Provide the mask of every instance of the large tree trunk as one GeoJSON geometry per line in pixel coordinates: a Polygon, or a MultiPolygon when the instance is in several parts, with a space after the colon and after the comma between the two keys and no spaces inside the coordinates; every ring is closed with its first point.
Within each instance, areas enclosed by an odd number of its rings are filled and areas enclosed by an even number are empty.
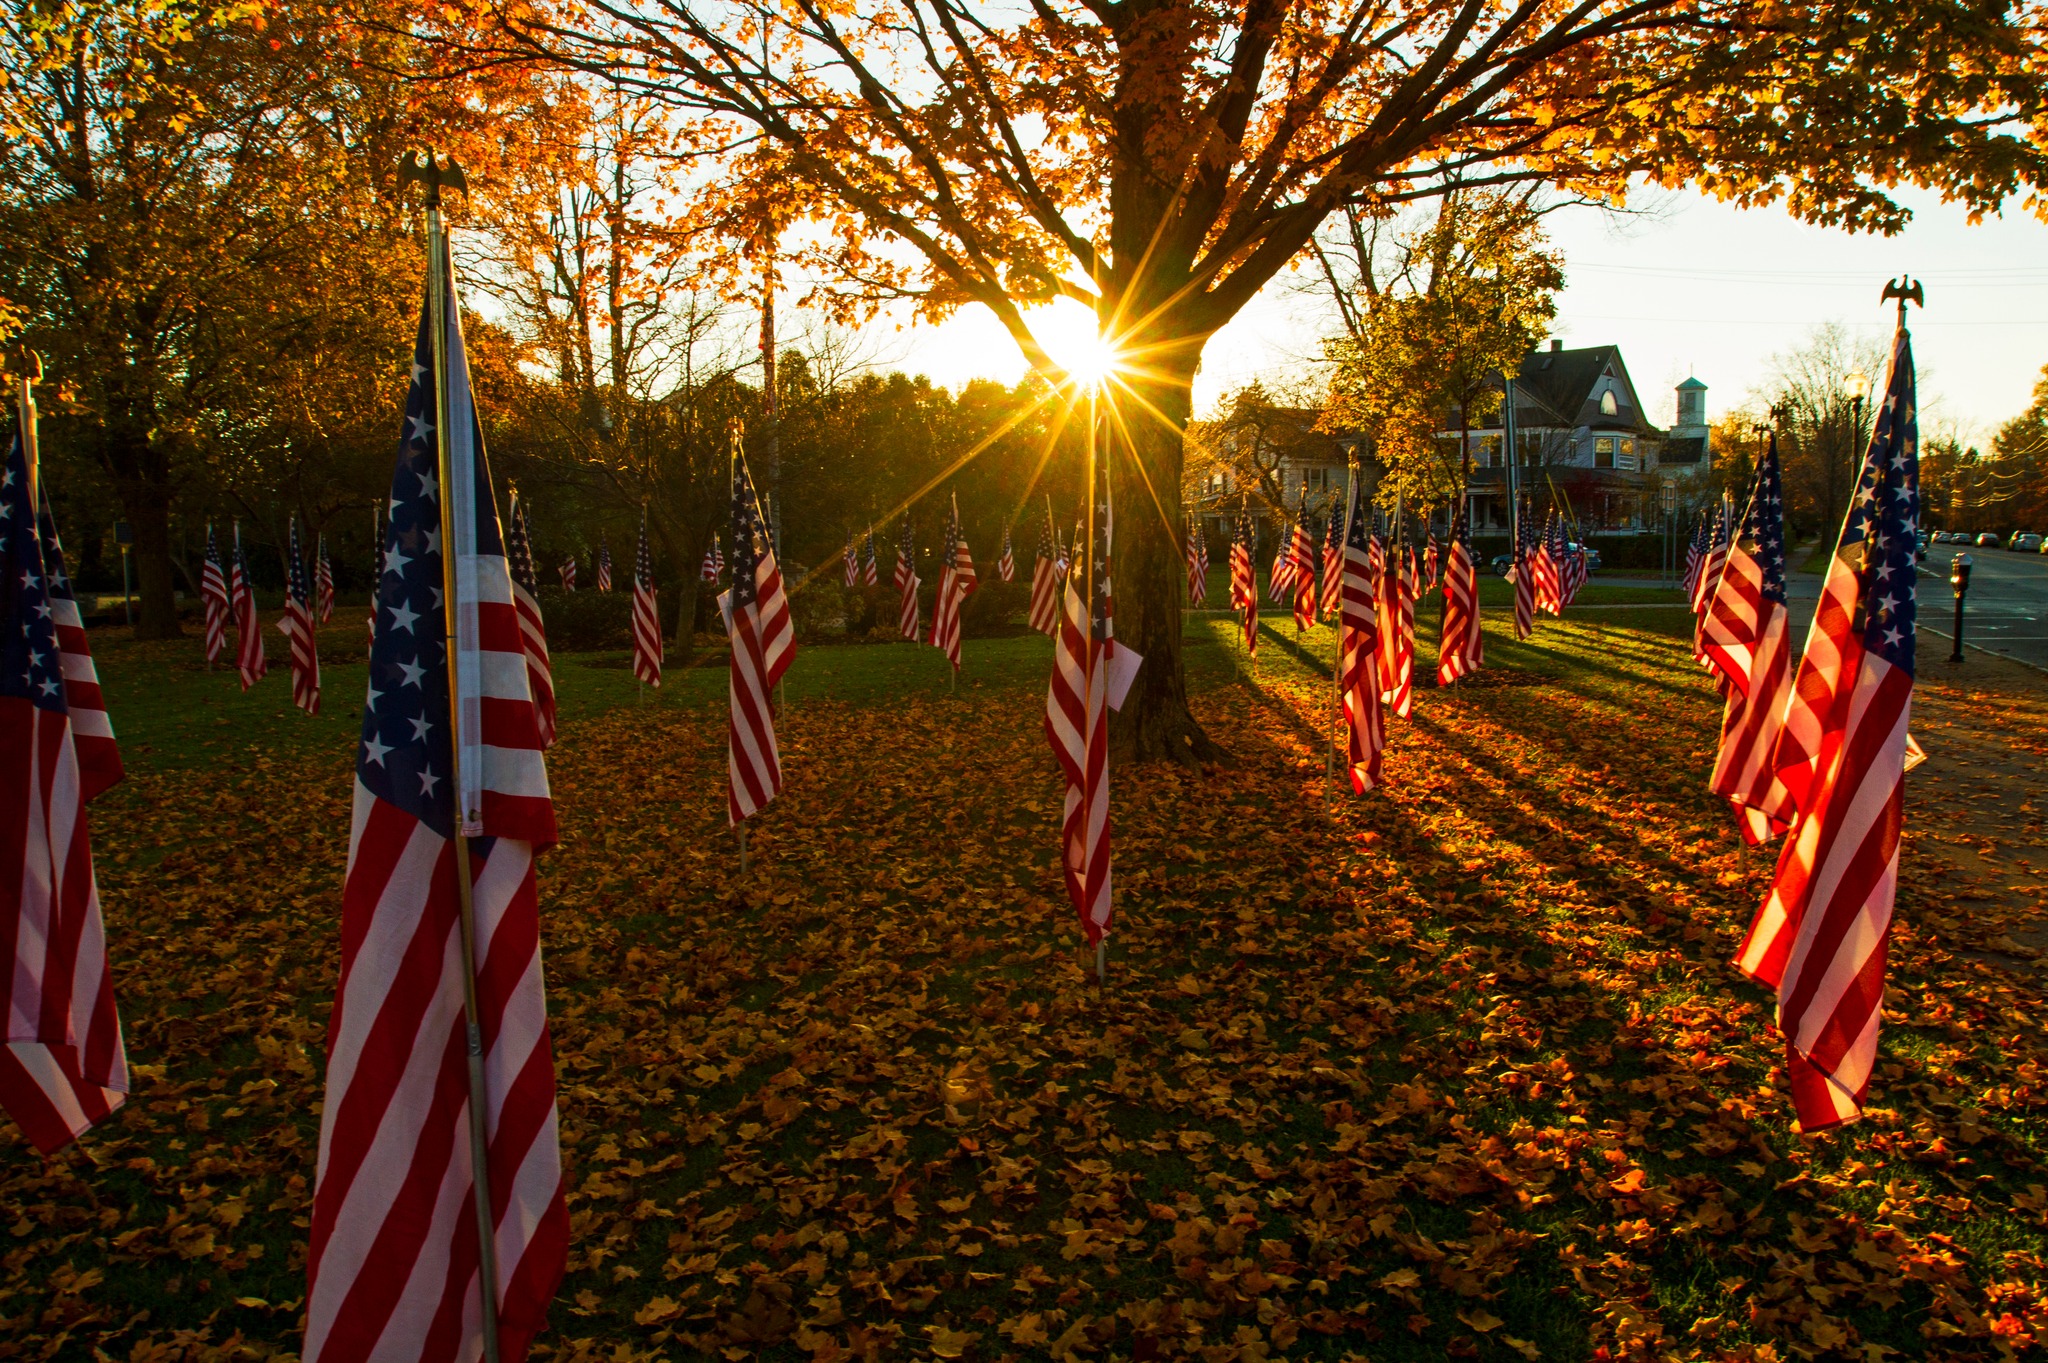
{"type": "Polygon", "coordinates": [[[1117,644],[1135,649],[1144,659],[1121,710],[1112,717],[1111,745],[1119,760],[1174,760],[1188,765],[1227,759],[1229,754],[1206,736],[1189,709],[1184,666],[1183,613],[1186,574],[1179,532],[1175,524],[1179,508],[1185,427],[1191,415],[1191,384],[1200,342],[1188,346],[1185,361],[1175,364],[1147,357],[1144,376],[1124,379],[1135,391],[1118,392],[1117,383],[1108,390],[1117,410],[1104,418],[1105,444],[1110,454],[1116,514],[1113,554],[1114,626],[1117,644]]]}
{"type": "Polygon", "coordinates": [[[132,551],[139,598],[134,635],[140,639],[168,639],[181,637],[175,602],[175,572],[172,562],[168,511],[172,494],[169,456],[144,434],[115,425],[102,430],[101,459],[111,478],[133,537],[132,551]]]}

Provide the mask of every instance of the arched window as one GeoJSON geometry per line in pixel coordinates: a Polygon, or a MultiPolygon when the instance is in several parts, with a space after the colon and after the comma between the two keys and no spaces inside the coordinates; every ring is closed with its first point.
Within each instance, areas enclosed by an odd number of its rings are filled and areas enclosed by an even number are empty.
{"type": "Polygon", "coordinates": [[[1602,393],[1600,401],[1600,410],[1604,416],[1618,416],[1618,405],[1613,390],[1609,389],[1602,393]]]}

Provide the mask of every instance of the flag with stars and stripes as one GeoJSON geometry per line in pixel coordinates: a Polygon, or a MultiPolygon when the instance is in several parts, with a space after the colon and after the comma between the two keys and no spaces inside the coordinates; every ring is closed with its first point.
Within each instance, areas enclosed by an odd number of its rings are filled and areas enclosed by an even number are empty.
{"type": "Polygon", "coordinates": [[[485,1156],[502,1359],[517,1363],[540,1330],[564,1268],[569,1231],[557,1136],[556,1089],[542,975],[534,856],[556,841],[556,823],[488,464],[470,386],[453,282],[444,295],[445,392],[437,396],[430,310],[423,308],[390,493],[377,621],[355,773],[352,828],[342,904],[340,982],[329,1026],[326,1084],[308,1255],[304,1358],[310,1363],[429,1358],[476,1359],[482,1342],[478,1172],[473,1162],[471,1065],[481,1065],[485,1156]],[[464,1001],[473,986],[476,1032],[470,1033],[464,1001]],[[473,886],[468,907],[459,886],[464,871],[473,886]]]}
{"type": "Polygon", "coordinates": [[[854,587],[858,581],[859,570],[854,533],[849,529],[843,553],[843,585],[848,588],[854,587]]]}
{"type": "Polygon", "coordinates": [[[1512,626],[1514,638],[1525,641],[1533,633],[1536,597],[1535,556],[1525,518],[1517,517],[1518,529],[1512,551],[1513,557],[1509,575],[1513,586],[1513,605],[1512,626]]]}
{"type": "Polygon", "coordinates": [[[205,655],[209,666],[217,662],[224,650],[230,607],[226,572],[219,551],[214,527],[210,522],[207,528],[207,547],[202,567],[200,588],[203,610],[205,655]]]}
{"type": "Polygon", "coordinates": [[[1346,767],[1354,793],[1363,794],[1380,785],[1385,734],[1378,670],[1378,615],[1369,510],[1365,504],[1361,478],[1352,478],[1344,512],[1340,591],[1338,684],[1346,736],[1346,767]]]}
{"type": "Polygon", "coordinates": [[[1770,889],[1738,953],[1737,966],[1778,993],[1778,1027],[1786,1041],[1788,1081],[1801,1127],[1811,1132],[1860,1116],[1876,1057],[1889,933],[1898,878],[1908,724],[1915,676],[1916,562],[1919,505],[1915,377],[1910,338],[1902,318],[1894,339],[1888,380],[1791,693],[1792,700],[1779,750],[1780,772],[1794,758],[1796,810],[1770,889]]]}
{"type": "Polygon", "coordinates": [[[323,534],[318,536],[315,560],[315,602],[317,623],[324,625],[332,619],[335,603],[335,589],[332,569],[323,534]]]}
{"type": "Polygon", "coordinates": [[[1015,577],[1015,561],[1012,544],[1011,527],[1006,523],[1003,532],[1002,548],[997,567],[999,580],[1010,583],[1015,577]]]}
{"type": "Polygon", "coordinates": [[[532,698],[543,751],[552,746],[556,736],[556,708],[550,656],[538,594],[539,586],[531,551],[531,532],[527,512],[516,491],[510,492],[505,540],[507,564],[512,586],[512,599],[520,626],[522,650],[526,665],[529,694],[532,698]]]}
{"type": "Polygon", "coordinates": [[[1441,564],[1440,546],[1432,523],[1428,531],[1427,545],[1423,557],[1424,576],[1421,589],[1425,595],[1435,587],[1438,582],[1441,564]]]}
{"type": "Polygon", "coordinates": [[[955,495],[947,527],[934,606],[934,618],[929,643],[945,652],[956,672],[961,664],[962,610],[965,600],[978,586],[977,576],[962,530],[955,495]]]}
{"type": "Polygon", "coordinates": [[[723,572],[723,555],[715,536],[707,545],[701,562],[699,578],[701,582],[713,583],[717,581],[723,572]]]}
{"type": "Polygon", "coordinates": [[[771,696],[793,659],[795,650],[791,617],[775,554],[745,460],[737,459],[733,469],[731,587],[720,601],[731,645],[729,664],[728,822],[735,826],[760,811],[782,791],[783,779],[771,696]]]}
{"type": "Polygon", "coordinates": [[[1702,509],[1693,534],[1688,542],[1686,562],[1680,585],[1682,592],[1690,602],[1694,599],[1704,565],[1708,544],[1708,511],[1702,509]]]}
{"type": "Polygon", "coordinates": [[[88,802],[123,778],[124,768],[106,707],[79,606],[68,574],[47,490],[41,489],[42,510],[38,521],[46,567],[47,603],[51,608],[63,670],[67,707],[82,783],[82,798],[88,802]]]}
{"type": "Polygon", "coordinates": [[[1230,605],[1241,613],[1241,628],[1244,645],[1251,658],[1256,658],[1258,643],[1258,596],[1256,578],[1256,530],[1248,510],[1241,508],[1239,520],[1233,539],[1229,558],[1230,578],[1230,605]]]}
{"type": "Polygon", "coordinates": [[[635,559],[631,624],[632,642],[632,670],[639,681],[658,687],[661,682],[664,648],[646,519],[644,512],[635,559]]]}
{"type": "Polygon", "coordinates": [[[1319,603],[1320,614],[1326,620],[1337,622],[1340,616],[1345,535],[1344,521],[1349,509],[1332,505],[1322,556],[1321,596],[1319,603]]]}
{"type": "Polygon", "coordinates": [[[572,593],[577,590],[579,565],[576,556],[572,554],[565,557],[557,568],[563,591],[572,593]]]}
{"type": "Polygon", "coordinates": [[[1414,610],[1416,599],[1416,581],[1413,555],[1403,546],[1397,545],[1394,552],[1385,555],[1376,603],[1379,614],[1379,676],[1385,709],[1396,717],[1408,718],[1412,709],[1414,651],[1414,610]]]}
{"type": "Polygon", "coordinates": [[[1454,516],[1448,551],[1442,559],[1443,611],[1439,649],[1438,685],[1449,685],[1483,666],[1483,636],[1479,603],[1477,566],[1470,540],[1468,514],[1462,505],[1454,516]]]}
{"type": "Polygon", "coordinates": [[[1562,574],[1561,569],[1562,546],[1556,510],[1552,508],[1537,539],[1532,562],[1534,605],[1537,611],[1555,617],[1561,613],[1562,574]]]}
{"type": "Polygon", "coordinates": [[[320,699],[320,679],[311,580],[301,548],[298,525],[294,519],[289,529],[284,608],[277,627],[289,640],[289,658],[293,703],[309,714],[318,714],[320,699]]]}
{"type": "Polygon", "coordinates": [[[877,586],[879,581],[877,557],[872,526],[870,525],[862,541],[860,566],[861,580],[868,587],[877,586]]]}
{"type": "Polygon", "coordinates": [[[229,592],[231,611],[237,630],[237,665],[242,687],[245,691],[267,673],[267,661],[252,584],[237,522],[234,528],[233,558],[229,574],[229,592]]]}
{"type": "Polygon", "coordinates": [[[613,587],[612,560],[607,544],[601,541],[596,557],[595,587],[600,592],[610,592],[613,587]]]}
{"type": "Polygon", "coordinates": [[[1692,607],[1697,618],[1694,635],[1694,657],[1704,666],[1707,662],[1704,633],[1708,609],[1718,589],[1733,531],[1732,499],[1724,492],[1721,502],[1714,516],[1711,537],[1692,601],[1692,607]]]}
{"type": "Polygon", "coordinates": [[[1296,520],[1287,543],[1287,586],[1293,595],[1293,617],[1298,632],[1312,627],[1316,619],[1317,604],[1316,581],[1316,541],[1310,527],[1304,493],[1298,507],[1296,520]]]}
{"type": "Polygon", "coordinates": [[[1189,603],[1191,607],[1203,604],[1206,596],[1207,559],[1205,538],[1202,533],[1198,516],[1190,513],[1186,518],[1185,564],[1189,603]]]}
{"type": "Polygon", "coordinates": [[[32,406],[23,417],[0,476],[0,782],[12,810],[0,848],[7,960],[0,962],[0,1015],[7,1031],[0,1052],[0,1104],[32,1144],[49,1155],[121,1107],[128,1089],[125,1050],[111,982],[90,844],[87,802],[121,775],[110,729],[104,736],[113,765],[87,770],[70,698],[97,689],[80,627],[65,620],[78,616],[53,545],[40,536],[32,406]],[[76,630],[78,648],[66,648],[65,635],[76,630]]]}
{"type": "Polygon", "coordinates": [[[1043,726],[1064,781],[1060,861],[1066,890],[1090,945],[1104,941],[1112,921],[1110,782],[1108,751],[1109,711],[1121,705],[1122,691],[1111,674],[1120,667],[1114,635],[1110,563],[1113,537],[1106,465],[1090,494],[1096,497],[1096,535],[1091,554],[1079,552],[1062,586],[1060,620],[1043,726]]]}
{"type": "Polygon", "coordinates": [[[1773,431],[1765,457],[1760,461],[1740,534],[1733,545],[1711,613],[1709,659],[1729,681],[1719,748],[1708,788],[1732,801],[1747,843],[1758,845],[1788,827],[1796,811],[1771,762],[1792,692],[1780,462],[1773,431]]]}
{"type": "Polygon", "coordinates": [[[918,593],[920,581],[915,572],[915,546],[911,520],[906,512],[899,539],[899,553],[892,579],[893,584],[899,593],[899,631],[903,639],[917,641],[920,633],[920,615],[918,593]]]}
{"type": "Polygon", "coordinates": [[[1028,619],[1031,629],[1056,638],[1059,618],[1059,581],[1061,573],[1058,563],[1050,508],[1041,527],[1035,562],[1028,619]]]}

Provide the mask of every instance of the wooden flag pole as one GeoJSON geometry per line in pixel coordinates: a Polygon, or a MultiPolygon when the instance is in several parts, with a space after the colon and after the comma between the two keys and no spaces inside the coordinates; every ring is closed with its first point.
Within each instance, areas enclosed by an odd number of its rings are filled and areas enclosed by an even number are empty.
{"type": "Polygon", "coordinates": [[[467,191],[466,178],[452,159],[440,167],[430,151],[423,166],[410,152],[400,163],[400,181],[417,180],[423,185],[428,230],[430,321],[434,373],[447,671],[451,719],[451,784],[456,797],[456,827],[451,830],[457,883],[469,1094],[468,1117],[477,1238],[483,1355],[486,1363],[499,1363],[499,1312],[494,1210],[488,1167],[488,1102],[476,978],[476,929],[469,836],[465,829],[471,814],[460,807],[464,790],[460,771],[462,708],[458,674],[459,638],[451,453],[449,441],[446,338],[449,279],[445,230],[441,214],[441,189],[449,186],[467,191]]]}

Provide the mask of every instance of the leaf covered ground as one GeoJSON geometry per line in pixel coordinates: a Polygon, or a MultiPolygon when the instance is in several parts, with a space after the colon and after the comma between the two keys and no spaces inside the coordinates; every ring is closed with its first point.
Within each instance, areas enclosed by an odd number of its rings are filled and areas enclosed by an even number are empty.
{"type": "MultiPolygon", "coordinates": [[[[1241,761],[1203,774],[1153,767],[1116,773],[1117,922],[1106,988],[1094,985],[1052,861],[1060,791],[1038,726],[1048,653],[1037,638],[975,643],[957,695],[925,648],[817,648],[802,656],[783,733],[790,790],[757,825],[754,874],[741,880],[722,819],[723,673],[686,671],[644,705],[613,658],[564,658],[565,733],[550,762],[564,843],[542,863],[544,932],[575,1243],[542,1356],[579,1359],[1158,1359],[2001,1358],[2031,1354],[2048,1330],[2040,882],[2014,870],[2040,842],[2031,767],[2048,732],[2048,690],[2008,663],[1925,669],[1915,725],[1936,758],[1913,782],[1882,1059],[1868,1121],[1826,1137],[1795,1135],[1764,994],[1727,963],[1767,873],[1740,863],[1727,819],[1702,790],[1718,713],[1667,611],[1585,611],[1522,648],[1493,636],[1478,685],[1419,695],[1413,721],[1394,723],[1385,793],[1325,800],[1328,630],[1268,635],[1256,678],[1240,681],[1221,618],[1197,618],[1190,656],[1199,715],[1241,761]]],[[[329,662],[329,714],[312,722],[189,661],[196,649],[108,641],[102,661],[132,775],[95,809],[95,846],[137,1093],[118,1119],[51,1163],[0,1133],[0,1357],[253,1358],[297,1351],[326,1011],[331,1001],[359,666],[329,662]]]]}

